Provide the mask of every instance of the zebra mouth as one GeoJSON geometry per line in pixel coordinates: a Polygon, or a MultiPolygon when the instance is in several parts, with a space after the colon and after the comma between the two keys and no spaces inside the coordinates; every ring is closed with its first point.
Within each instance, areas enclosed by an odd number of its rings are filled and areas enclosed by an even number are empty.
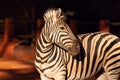
{"type": "Polygon", "coordinates": [[[73,46],[68,48],[67,51],[70,55],[75,56],[79,53],[80,49],[80,47],[79,43],[75,42],[74,42],[73,46]]]}

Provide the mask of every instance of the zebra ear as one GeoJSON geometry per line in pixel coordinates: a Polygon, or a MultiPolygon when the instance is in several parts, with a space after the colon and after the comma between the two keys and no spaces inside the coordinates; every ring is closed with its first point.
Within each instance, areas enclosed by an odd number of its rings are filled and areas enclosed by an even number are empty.
{"type": "Polygon", "coordinates": [[[58,10],[58,18],[64,20],[66,20],[66,16],[65,16],[63,11],[62,11],[60,7],[58,10]]]}
{"type": "Polygon", "coordinates": [[[58,16],[56,17],[60,17],[62,12],[61,8],[58,8],[57,14],[58,16]]]}
{"type": "Polygon", "coordinates": [[[44,15],[44,17],[43,17],[45,21],[46,22],[51,21],[49,22],[54,23],[60,19],[63,19],[65,17],[62,15],[62,11],[61,8],[56,9],[54,8],[50,8],[52,9],[48,9],[44,15]]]}
{"type": "Polygon", "coordinates": [[[62,18],[62,16],[61,18],[62,14],[61,16],[62,12],[61,8],[56,9],[58,10],[53,10],[53,14],[52,21],[54,23],[57,21],[62,18]]]}

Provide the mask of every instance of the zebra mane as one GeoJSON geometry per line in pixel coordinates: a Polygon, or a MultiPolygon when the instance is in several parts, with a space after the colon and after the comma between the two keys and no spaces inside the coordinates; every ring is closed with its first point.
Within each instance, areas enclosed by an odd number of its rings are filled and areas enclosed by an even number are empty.
{"type": "Polygon", "coordinates": [[[66,19],[64,15],[63,16],[61,8],[51,8],[49,9],[45,12],[44,17],[45,22],[52,21],[50,22],[54,23],[58,20],[60,19],[65,20],[66,19]]]}

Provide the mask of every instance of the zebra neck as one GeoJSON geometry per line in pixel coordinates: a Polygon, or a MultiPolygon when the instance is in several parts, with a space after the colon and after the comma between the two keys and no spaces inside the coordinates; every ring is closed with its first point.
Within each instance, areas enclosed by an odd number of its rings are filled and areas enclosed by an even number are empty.
{"type": "Polygon", "coordinates": [[[51,42],[46,41],[44,37],[40,37],[37,44],[37,49],[36,47],[37,51],[37,55],[38,55],[41,62],[42,63],[47,62],[50,56],[53,52],[53,44],[49,43],[51,42]]]}
{"type": "Polygon", "coordinates": [[[49,43],[45,43],[42,45],[42,49],[43,53],[46,53],[53,49],[53,44],[49,43]]]}
{"type": "Polygon", "coordinates": [[[43,35],[41,33],[41,35],[38,42],[38,48],[41,48],[39,49],[41,53],[46,53],[52,49],[53,45],[48,39],[47,41],[47,38],[43,35]]]}

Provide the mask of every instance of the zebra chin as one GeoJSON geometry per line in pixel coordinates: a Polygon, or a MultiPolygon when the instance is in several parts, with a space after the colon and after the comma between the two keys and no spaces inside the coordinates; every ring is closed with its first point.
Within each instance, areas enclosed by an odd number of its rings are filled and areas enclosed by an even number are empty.
{"type": "Polygon", "coordinates": [[[67,50],[68,54],[72,55],[73,56],[77,56],[75,55],[79,54],[80,50],[80,46],[78,42],[77,44],[76,41],[71,48],[70,46],[67,50]]]}

